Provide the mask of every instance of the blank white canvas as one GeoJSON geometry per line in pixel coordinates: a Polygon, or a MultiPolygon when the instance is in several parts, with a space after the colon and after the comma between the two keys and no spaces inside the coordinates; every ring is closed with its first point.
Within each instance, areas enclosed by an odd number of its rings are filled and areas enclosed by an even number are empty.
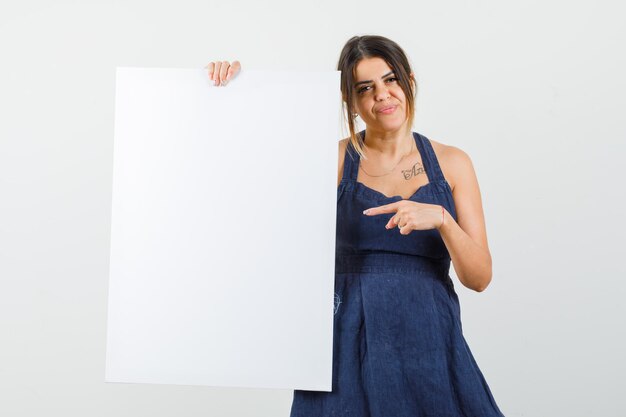
{"type": "Polygon", "coordinates": [[[341,135],[340,71],[275,71],[243,70],[225,87],[214,86],[203,69],[116,68],[115,124],[110,267],[105,381],[110,382],[155,383],[331,391],[332,370],[332,327],[334,296],[337,142],[341,135]]]}

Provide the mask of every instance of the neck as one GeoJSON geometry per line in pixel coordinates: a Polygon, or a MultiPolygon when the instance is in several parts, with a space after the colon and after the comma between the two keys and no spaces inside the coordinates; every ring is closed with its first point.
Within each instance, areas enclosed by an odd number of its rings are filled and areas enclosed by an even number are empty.
{"type": "Polygon", "coordinates": [[[404,126],[402,128],[394,131],[378,131],[370,128],[366,128],[365,137],[365,142],[366,154],[377,157],[389,158],[394,160],[409,153],[413,148],[414,139],[411,129],[407,130],[404,126]]]}

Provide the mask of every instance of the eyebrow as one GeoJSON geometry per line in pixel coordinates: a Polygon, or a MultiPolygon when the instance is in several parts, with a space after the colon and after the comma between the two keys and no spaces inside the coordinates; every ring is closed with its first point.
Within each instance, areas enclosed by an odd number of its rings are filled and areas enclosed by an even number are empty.
{"type": "MultiPolygon", "coordinates": [[[[372,83],[374,81],[372,80],[364,80],[366,81],[361,81],[354,84],[354,87],[356,87],[362,84],[372,83]]],[[[393,70],[384,75],[380,78],[383,79],[390,75],[394,73],[394,71],[393,70]]]]}

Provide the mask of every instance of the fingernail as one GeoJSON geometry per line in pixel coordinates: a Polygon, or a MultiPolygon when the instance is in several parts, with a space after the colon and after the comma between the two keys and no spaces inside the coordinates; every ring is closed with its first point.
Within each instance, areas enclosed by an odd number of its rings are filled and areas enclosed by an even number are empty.
{"type": "Polygon", "coordinates": [[[225,79],[222,84],[225,85],[228,83],[227,79],[226,81],[225,79]]]}
{"type": "Polygon", "coordinates": [[[369,209],[367,209],[363,211],[363,214],[368,214],[369,213],[369,209]]]}

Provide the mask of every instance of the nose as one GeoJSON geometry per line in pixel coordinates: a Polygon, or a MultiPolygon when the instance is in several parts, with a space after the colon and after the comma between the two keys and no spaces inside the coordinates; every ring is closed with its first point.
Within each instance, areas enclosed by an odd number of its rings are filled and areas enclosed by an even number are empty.
{"type": "Polygon", "coordinates": [[[391,97],[390,96],[388,89],[384,81],[381,85],[376,87],[376,91],[375,98],[378,101],[384,101],[391,97]]]}

